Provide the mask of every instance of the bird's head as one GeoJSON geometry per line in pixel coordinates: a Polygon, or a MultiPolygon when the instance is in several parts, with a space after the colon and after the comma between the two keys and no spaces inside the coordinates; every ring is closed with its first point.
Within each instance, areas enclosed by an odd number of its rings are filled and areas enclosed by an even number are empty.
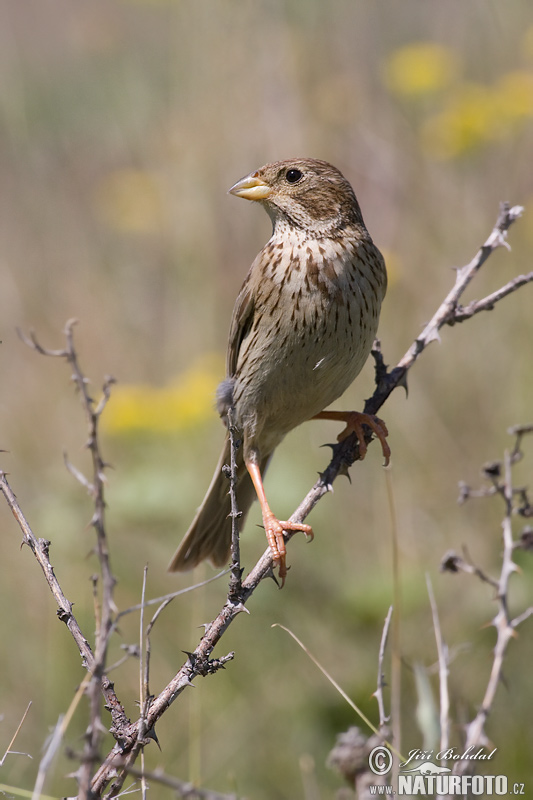
{"type": "Polygon", "coordinates": [[[325,161],[302,158],[295,158],[265,165],[238,181],[229,191],[233,195],[262,203],[272,220],[274,227],[287,225],[305,230],[309,235],[322,236],[334,235],[350,226],[364,226],[360,209],[351,185],[337,169],[325,161]]]}

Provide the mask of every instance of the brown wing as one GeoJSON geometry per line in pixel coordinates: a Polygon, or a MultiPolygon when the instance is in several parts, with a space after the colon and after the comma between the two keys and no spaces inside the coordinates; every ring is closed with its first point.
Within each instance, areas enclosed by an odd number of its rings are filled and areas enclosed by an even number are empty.
{"type": "Polygon", "coordinates": [[[244,283],[238,296],[234,307],[229,336],[227,356],[227,377],[233,377],[236,373],[240,348],[243,341],[249,333],[253,324],[255,308],[255,304],[250,285],[249,275],[244,283]]]}

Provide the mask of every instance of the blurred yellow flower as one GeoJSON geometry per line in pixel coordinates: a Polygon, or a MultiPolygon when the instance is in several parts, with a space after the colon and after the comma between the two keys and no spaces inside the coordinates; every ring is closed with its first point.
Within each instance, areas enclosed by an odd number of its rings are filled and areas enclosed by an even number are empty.
{"type": "Polygon", "coordinates": [[[461,84],[450,97],[442,111],[426,120],[421,131],[423,145],[430,156],[440,159],[452,159],[488,143],[500,140],[514,134],[517,126],[522,124],[524,119],[533,116],[533,74],[525,71],[516,71],[505,74],[493,87],[475,83],[461,84]]]}
{"type": "Polygon", "coordinates": [[[457,55],[450,49],[438,44],[430,42],[420,42],[411,44],[398,49],[389,56],[385,69],[385,76],[388,87],[394,94],[409,96],[420,96],[442,90],[451,84],[458,73],[459,63],[457,55]]]}
{"type": "Polygon", "coordinates": [[[422,127],[422,143],[427,152],[436,158],[445,159],[453,158],[490,138],[490,129],[494,122],[494,103],[492,93],[487,87],[477,84],[462,84],[442,111],[428,119],[422,127]]]}
{"type": "Polygon", "coordinates": [[[500,79],[496,85],[495,90],[497,94],[497,100],[501,114],[509,121],[517,121],[524,117],[529,117],[533,116],[533,73],[525,71],[514,71],[506,74],[500,79]]]}
{"type": "Polygon", "coordinates": [[[143,432],[157,434],[184,431],[216,415],[215,407],[215,393],[216,387],[223,374],[223,360],[221,356],[213,354],[200,359],[178,377],[173,383],[166,387],[157,387],[146,384],[115,386],[105,413],[102,418],[102,423],[106,432],[118,435],[143,432]]]}
{"type": "Polygon", "coordinates": [[[137,233],[151,233],[158,232],[163,227],[165,218],[165,202],[160,181],[157,175],[148,171],[129,169],[112,171],[101,181],[95,193],[95,203],[99,214],[109,226],[119,231],[137,233]]]}

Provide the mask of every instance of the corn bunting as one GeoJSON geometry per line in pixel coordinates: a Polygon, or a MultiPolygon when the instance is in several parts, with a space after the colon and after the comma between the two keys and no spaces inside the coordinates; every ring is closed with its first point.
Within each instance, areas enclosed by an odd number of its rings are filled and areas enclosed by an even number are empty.
{"type": "MultiPolygon", "coordinates": [[[[241,179],[230,190],[231,194],[261,203],[272,220],[273,234],[254,261],[237,298],[230,329],[227,357],[227,376],[217,390],[217,406],[226,425],[229,407],[233,408],[233,419],[243,443],[237,458],[237,500],[243,520],[255,496],[259,499],[264,525],[274,564],[278,566],[282,584],[286,574],[286,552],[283,530],[300,530],[312,537],[309,525],[280,521],[270,509],[265,494],[262,477],[274,451],[289,430],[312,418],[339,420],[346,423],[339,440],[354,430],[359,440],[361,458],[367,452],[362,425],[368,425],[381,442],[386,462],[390,454],[385,424],[374,417],[356,412],[325,411],[351,384],[367,360],[377,329],[380,310],[387,282],[384,260],[365,226],[356,196],[350,184],[336,168],[323,161],[300,158],[269,164],[241,179]]],[[[227,480],[221,469],[230,459],[228,435],[208,492],[168,569],[172,571],[188,570],[207,558],[217,567],[228,563],[231,538],[230,503],[227,480]]]]}

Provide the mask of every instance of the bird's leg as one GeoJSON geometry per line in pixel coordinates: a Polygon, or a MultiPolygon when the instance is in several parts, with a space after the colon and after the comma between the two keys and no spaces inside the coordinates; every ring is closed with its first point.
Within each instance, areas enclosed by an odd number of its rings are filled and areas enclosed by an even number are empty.
{"type": "Polygon", "coordinates": [[[350,433],[354,432],[359,442],[359,448],[360,458],[363,459],[367,451],[367,446],[363,426],[365,425],[369,427],[381,443],[383,455],[385,459],[385,467],[389,464],[391,452],[390,448],[386,440],[388,433],[387,427],[383,420],[379,419],[377,416],[355,411],[344,412],[340,411],[322,411],[314,416],[312,419],[324,419],[345,422],[346,426],[337,437],[338,441],[345,439],[350,433]]]}
{"type": "Polygon", "coordinates": [[[305,532],[306,537],[314,538],[312,528],[308,524],[278,520],[270,509],[266,497],[259,467],[255,462],[247,461],[246,466],[254,485],[261,508],[264,528],[274,564],[279,566],[279,574],[282,588],[287,574],[286,559],[286,547],[283,532],[285,530],[305,532]]]}

